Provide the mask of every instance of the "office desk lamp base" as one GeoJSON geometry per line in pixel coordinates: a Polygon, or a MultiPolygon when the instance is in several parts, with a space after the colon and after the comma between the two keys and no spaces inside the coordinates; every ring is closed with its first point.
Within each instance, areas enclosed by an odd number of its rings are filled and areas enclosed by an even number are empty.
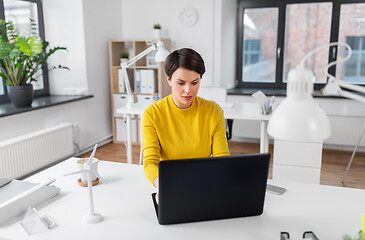
{"type": "Polygon", "coordinates": [[[97,223],[103,220],[103,218],[100,214],[96,213],[92,215],[89,214],[85,216],[84,215],[83,222],[90,224],[97,223]]]}

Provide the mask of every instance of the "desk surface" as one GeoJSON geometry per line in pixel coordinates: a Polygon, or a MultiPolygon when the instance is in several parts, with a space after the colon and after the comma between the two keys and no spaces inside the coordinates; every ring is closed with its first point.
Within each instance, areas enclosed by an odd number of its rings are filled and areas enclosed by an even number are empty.
{"type": "Polygon", "coordinates": [[[57,222],[57,227],[46,232],[28,236],[19,223],[19,219],[8,225],[0,228],[0,238],[13,239],[109,239],[159,239],[200,239],[241,239],[279,240],[280,232],[285,231],[289,232],[293,238],[299,238],[304,231],[312,230],[321,240],[327,239],[332,240],[340,239],[346,233],[353,235],[361,229],[361,213],[365,213],[365,190],[283,182],[270,182],[287,188],[287,192],[282,195],[274,195],[267,192],[264,213],[260,216],[163,226],[158,224],[150,194],[155,191],[154,187],[145,179],[142,166],[100,161],[99,172],[105,179],[106,183],[101,183],[93,188],[94,194],[95,211],[102,214],[105,218],[102,222],[90,225],[82,223],[82,218],[89,210],[87,188],[80,187],[76,182],[77,175],[64,177],[61,175],[77,170],[76,159],[72,158],[29,178],[33,182],[42,182],[50,178],[56,177],[55,185],[61,188],[60,194],[44,206],[38,208],[40,215],[48,214],[57,222]]]}
{"type": "MultiPolygon", "coordinates": [[[[270,115],[266,115],[260,114],[260,108],[259,103],[234,103],[232,107],[230,108],[221,108],[224,110],[224,114],[225,118],[230,119],[253,120],[263,120],[268,121],[270,117],[270,115]]],[[[130,108],[126,107],[121,108],[117,109],[117,113],[120,114],[134,114],[138,115],[142,114],[144,110],[148,105],[139,103],[135,103],[137,104],[133,104],[130,108]]]]}

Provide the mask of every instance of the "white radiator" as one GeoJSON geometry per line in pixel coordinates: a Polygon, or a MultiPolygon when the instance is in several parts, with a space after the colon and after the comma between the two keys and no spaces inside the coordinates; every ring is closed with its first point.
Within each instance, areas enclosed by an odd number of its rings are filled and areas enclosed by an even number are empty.
{"type": "Polygon", "coordinates": [[[73,133],[72,124],[68,123],[64,123],[59,125],[40,130],[29,134],[24,135],[0,142],[0,178],[20,178],[40,169],[55,162],[62,160],[71,156],[74,154],[73,139],[73,133]]]}

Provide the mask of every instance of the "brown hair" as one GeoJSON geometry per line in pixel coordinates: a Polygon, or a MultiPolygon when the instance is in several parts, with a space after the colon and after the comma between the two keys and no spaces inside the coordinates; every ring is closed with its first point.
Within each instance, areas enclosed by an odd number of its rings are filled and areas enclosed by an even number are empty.
{"type": "Polygon", "coordinates": [[[179,68],[184,68],[189,70],[194,71],[199,74],[201,78],[205,72],[205,68],[204,61],[199,53],[198,54],[195,50],[188,48],[181,48],[183,49],[176,50],[167,56],[166,60],[165,61],[165,71],[167,75],[170,79],[175,71],[179,68]]]}

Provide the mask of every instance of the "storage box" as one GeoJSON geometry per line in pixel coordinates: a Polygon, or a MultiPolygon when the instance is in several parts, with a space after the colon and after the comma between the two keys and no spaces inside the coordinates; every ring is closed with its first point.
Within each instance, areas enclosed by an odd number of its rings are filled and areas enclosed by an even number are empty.
{"type": "Polygon", "coordinates": [[[113,94],[114,106],[113,113],[114,111],[114,117],[123,117],[123,114],[119,114],[117,113],[117,109],[120,108],[125,107],[127,103],[127,94],[113,94]]]}
{"type": "MultiPolygon", "coordinates": [[[[116,141],[120,141],[119,142],[123,141],[123,142],[127,140],[127,132],[126,120],[122,118],[117,118],[115,119],[116,133],[116,141]]],[[[131,130],[132,142],[138,142],[137,139],[137,119],[131,119],[131,130]]]]}

